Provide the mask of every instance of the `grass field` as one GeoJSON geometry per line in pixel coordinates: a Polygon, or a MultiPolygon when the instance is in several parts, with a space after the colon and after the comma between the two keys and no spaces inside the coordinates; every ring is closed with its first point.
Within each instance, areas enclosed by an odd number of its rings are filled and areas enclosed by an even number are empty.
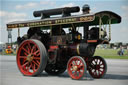
{"type": "MultiPolygon", "coordinates": [[[[118,54],[116,53],[120,50],[108,49],[96,49],[94,56],[101,56],[105,58],[118,59],[128,59],[128,51],[126,49],[123,56],[116,55],[118,54]]],[[[0,52],[1,55],[16,55],[16,52],[15,52],[12,54],[6,54],[4,50],[1,54],[0,52]]]]}
{"type": "Polygon", "coordinates": [[[101,56],[105,58],[118,59],[128,59],[128,51],[126,49],[123,56],[116,55],[118,54],[116,53],[120,50],[108,49],[96,49],[95,54],[93,55],[97,56],[95,55],[100,56],[101,56]]]}

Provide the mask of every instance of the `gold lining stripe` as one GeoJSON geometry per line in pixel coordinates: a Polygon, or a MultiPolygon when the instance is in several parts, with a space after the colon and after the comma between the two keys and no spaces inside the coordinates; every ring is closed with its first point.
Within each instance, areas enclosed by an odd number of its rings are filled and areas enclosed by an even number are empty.
{"type": "Polygon", "coordinates": [[[98,41],[96,40],[87,40],[88,43],[96,43],[98,41]]]}
{"type": "Polygon", "coordinates": [[[93,15],[89,16],[85,16],[75,17],[62,19],[48,20],[41,21],[43,20],[32,22],[28,22],[22,23],[24,22],[19,23],[7,24],[7,28],[9,29],[10,28],[15,28],[28,27],[38,27],[43,26],[56,25],[67,24],[76,23],[89,22],[93,21],[95,18],[95,16],[91,16],[93,15]],[[66,21],[70,19],[73,21],[66,21]]]}
{"type": "Polygon", "coordinates": [[[78,56],[80,54],[79,47],[79,43],[77,46],[77,50],[78,56]]]}

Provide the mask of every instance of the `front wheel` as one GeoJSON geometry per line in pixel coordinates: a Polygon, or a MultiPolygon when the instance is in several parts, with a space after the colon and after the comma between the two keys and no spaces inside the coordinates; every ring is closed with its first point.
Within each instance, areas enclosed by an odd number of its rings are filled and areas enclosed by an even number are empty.
{"type": "Polygon", "coordinates": [[[73,56],[75,57],[71,57],[68,62],[67,66],[67,70],[69,75],[72,79],[79,79],[83,77],[85,75],[86,71],[86,64],[83,58],[79,56],[73,56]]]}
{"type": "Polygon", "coordinates": [[[45,68],[47,63],[47,52],[44,46],[39,40],[30,39],[28,40],[23,41],[19,47],[17,54],[17,65],[21,73],[26,76],[36,76],[40,74],[45,68]]]}
{"type": "Polygon", "coordinates": [[[98,56],[94,56],[90,62],[89,65],[88,70],[90,74],[93,78],[101,78],[105,75],[107,70],[107,66],[106,62],[102,57],[98,56]]]}

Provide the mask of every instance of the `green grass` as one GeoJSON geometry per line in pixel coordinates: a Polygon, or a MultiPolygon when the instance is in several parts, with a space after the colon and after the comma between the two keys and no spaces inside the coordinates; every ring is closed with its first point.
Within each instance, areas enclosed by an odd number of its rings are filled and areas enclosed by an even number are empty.
{"type": "MultiPolygon", "coordinates": [[[[116,55],[118,54],[116,53],[120,50],[108,49],[96,49],[94,56],[102,56],[104,58],[117,59],[128,59],[128,50],[125,50],[125,52],[123,56],[116,55]]],[[[15,52],[12,54],[6,54],[4,50],[1,54],[0,52],[0,55],[16,55],[16,52],[15,52]]]]}
{"type": "Polygon", "coordinates": [[[100,56],[101,56],[105,58],[118,59],[128,59],[128,51],[126,49],[123,56],[116,55],[118,54],[116,53],[120,50],[108,49],[96,49],[95,54],[93,55],[97,56],[95,55],[100,56]]]}

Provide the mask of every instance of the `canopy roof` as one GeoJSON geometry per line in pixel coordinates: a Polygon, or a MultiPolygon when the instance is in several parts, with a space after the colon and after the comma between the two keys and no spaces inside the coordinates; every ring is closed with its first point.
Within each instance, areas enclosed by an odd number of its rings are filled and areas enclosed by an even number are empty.
{"type": "Polygon", "coordinates": [[[113,24],[120,23],[121,21],[121,17],[115,13],[110,11],[100,11],[102,12],[98,12],[93,14],[87,14],[77,15],[65,17],[59,17],[49,18],[34,20],[23,21],[19,21],[11,22],[7,24],[7,29],[17,28],[28,27],[42,27],[46,26],[59,25],[66,25],[64,26],[68,25],[75,24],[79,26],[84,24],[88,24],[90,26],[95,25],[99,25],[99,21],[100,17],[102,19],[102,23],[104,24],[108,24],[108,20],[111,19],[111,24],[113,24]]]}

